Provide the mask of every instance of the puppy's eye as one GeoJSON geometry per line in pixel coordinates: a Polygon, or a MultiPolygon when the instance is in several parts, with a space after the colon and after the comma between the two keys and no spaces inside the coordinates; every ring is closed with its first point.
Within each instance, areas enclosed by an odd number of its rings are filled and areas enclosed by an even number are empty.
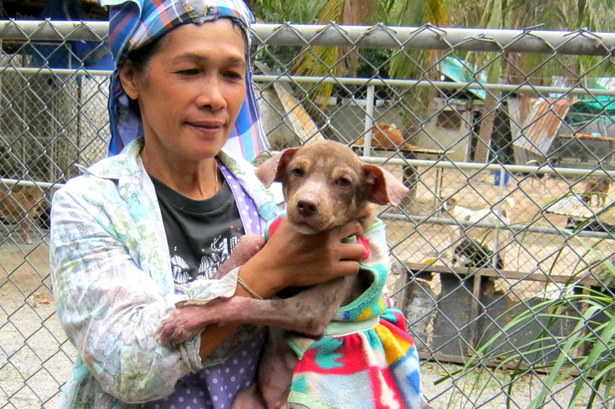
{"type": "Polygon", "coordinates": [[[352,183],[350,179],[345,177],[341,177],[336,180],[336,184],[343,187],[347,187],[351,185],[351,183],[352,183]]]}
{"type": "Polygon", "coordinates": [[[294,168],[290,170],[291,175],[298,177],[302,177],[304,174],[305,173],[303,169],[299,168],[294,168]]]}

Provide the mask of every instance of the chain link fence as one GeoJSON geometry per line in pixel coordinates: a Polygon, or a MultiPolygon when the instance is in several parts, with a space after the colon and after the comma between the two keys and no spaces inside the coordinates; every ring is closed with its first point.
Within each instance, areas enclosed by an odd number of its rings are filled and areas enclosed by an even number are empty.
{"type": "MultiPolygon", "coordinates": [[[[254,25],[257,89],[270,146],[275,150],[324,138],[350,144],[366,161],[384,165],[411,189],[401,206],[380,209],[388,227],[392,269],[389,291],[395,304],[404,311],[422,355],[426,405],[436,408],[566,407],[572,405],[611,409],[615,403],[612,381],[615,356],[612,335],[615,292],[613,265],[615,213],[612,207],[615,141],[615,34],[524,30],[443,29],[428,25],[419,28],[375,26],[254,25]]],[[[77,165],[87,166],[105,155],[108,133],[107,101],[109,70],[99,64],[106,57],[106,22],[66,22],[0,21],[0,229],[0,408],[53,408],[76,354],[55,317],[48,267],[47,229],[50,199],[55,189],[78,172],[77,165]],[[89,44],[85,53],[76,46],[89,44]]]]}

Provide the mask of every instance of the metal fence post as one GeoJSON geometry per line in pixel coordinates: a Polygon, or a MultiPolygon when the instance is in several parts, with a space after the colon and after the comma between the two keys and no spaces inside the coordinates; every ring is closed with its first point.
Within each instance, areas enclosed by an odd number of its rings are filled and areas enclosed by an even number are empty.
{"type": "Polygon", "coordinates": [[[374,124],[373,120],[374,116],[375,94],[375,89],[374,85],[368,85],[367,89],[365,118],[364,139],[363,156],[371,156],[372,131],[374,124]]]}

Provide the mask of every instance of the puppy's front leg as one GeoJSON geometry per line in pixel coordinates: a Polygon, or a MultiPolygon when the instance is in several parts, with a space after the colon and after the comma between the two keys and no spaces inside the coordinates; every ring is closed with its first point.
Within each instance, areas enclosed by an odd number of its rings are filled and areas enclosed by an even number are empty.
{"type": "Polygon", "coordinates": [[[353,288],[356,277],[348,276],[309,288],[290,298],[282,299],[261,300],[238,296],[230,298],[221,298],[204,305],[188,305],[178,308],[166,319],[158,333],[159,338],[163,342],[174,345],[183,342],[201,331],[208,325],[216,323],[231,323],[265,325],[276,327],[316,337],[320,336],[343,302],[347,299],[353,288]]]}
{"type": "Polygon", "coordinates": [[[283,299],[275,299],[264,302],[258,304],[253,312],[257,323],[300,333],[308,336],[317,337],[322,335],[326,327],[333,318],[336,312],[349,297],[352,292],[356,278],[354,275],[340,278],[302,290],[297,295],[283,299]]]}
{"type": "MultiPolygon", "coordinates": [[[[163,321],[161,326],[157,332],[157,335],[162,342],[170,344],[179,344],[193,337],[204,329],[212,321],[208,319],[207,315],[202,315],[201,313],[215,304],[220,302],[224,299],[217,299],[196,308],[195,304],[190,305],[190,301],[187,302],[190,307],[176,309],[163,321]]],[[[220,279],[234,268],[240,266],[245,263],[262,248],[265,242],[261,236],[253,235],[247,235],[242,237],[227,260],[221,265],[216,273],[215,278],[220,279]]]]}

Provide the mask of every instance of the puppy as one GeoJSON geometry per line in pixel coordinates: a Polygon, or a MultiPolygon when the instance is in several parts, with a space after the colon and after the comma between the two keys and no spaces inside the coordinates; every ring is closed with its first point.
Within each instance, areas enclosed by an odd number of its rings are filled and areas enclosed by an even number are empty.
{"type": "Polygon", "coordinates": [[[0,187],[0,217],[9,223],[20,225],[20,235],[24,243],[29,244],[33,243],[36,221],[40,215],[44,212],[44,193],[39,187],[33,186],[24,186],[20,188],[11,190],[4,189],[0,187]]]}
{"type": "MultiPolygon", "coordinates": [[[[398,357],[395,371],[389,370],[383,351],[366,360],[362,355],[369,345],[350,352],[348,345],[360,346],[369,337],[358,335],[375,329],[352,329],[372,320],[375,326],[389,325],[381,315],[386,309],[381,291],[386,280],[387,245],[367,240],[368,256],[357,276],[341,278],[303,290],[296,295],[285,299],[261,300],[236,296],[204,305],[182,304],[166,321],[159,332],[160,340],[174,344],[182,342],[211,323],[222,322],[262,324],[305,334],[310,337],[285,335],[289,340],[283,340],[278,332],[272,331],[259,366],[258,385],[240,393],[233,408],[263,408],[350,407],[348,387],[354,384],[361,398],[386,399],[401,408],[419,409],[418,358],[411,338],[404,329],[397,333],[404,338],[402,351],[395,351],[398,357]],[[332,320],[345,328],[339,335],[327,324],[332,320]],[[326,368],[318,366],[331,357],[335,364],[326,368]],[[371,362],[377,355],[386,362],[371,362]],[[312,338],[325,334],[327,334],[317,341],[312,338]],[[366,393],[371,384],[375,390],[366,393]],[[355,341],[345,343],[347,337],[355,341]]],[[[388,172],[380,167],[362,163],[349,147],[332,141],[320,141],[298,148],[286,149],[282,154],[267,161],[258,169],[257,174],[266,185],[276,181],[282,182],[287,206],[287,217],[293,227],[303,234],[312,234],[334,228],[359,218],[369,233],[383,228],[382,223],[375,221],[370,204],[398,204],[408,190],[388,172]]],[[[401,315],[395,324],[403,326],[405,321],[401,315]]]]}
{"type": "Polygon", "coordinates": [[[459,245],[455,246],[452,262],[453,266],[459,264],[467,268],[493,268],[493,260],[495,256],[495,267],[498,269],[503,269],[504,265],[503,261],[499,253],[494,255],[492,250],[476,241],[469,238],[464,238],[459,245]]]}
{"type": "Polygon", "coordinates": [[[586,183],[582,198],[588,205],[593,206],[594,204],[598,207],[604,207],[610,189],[611,179],[607,176],[600,176],[598,177],[590,178],[586,183]]]}
{"type": "Polygon", "coordinates": [[[503,201],[499,215],[494,208],[472,209],[457,204],[457,200],[453,198],[446,199],[442,205],[442,209],[458,220],[472,224],[477,223],[491,223],[495,224],[499,221],[505,224],[510,224],[510,219],[509,217],[511,209],[515,206],[515,200],[509,197],[503,201]]]}

